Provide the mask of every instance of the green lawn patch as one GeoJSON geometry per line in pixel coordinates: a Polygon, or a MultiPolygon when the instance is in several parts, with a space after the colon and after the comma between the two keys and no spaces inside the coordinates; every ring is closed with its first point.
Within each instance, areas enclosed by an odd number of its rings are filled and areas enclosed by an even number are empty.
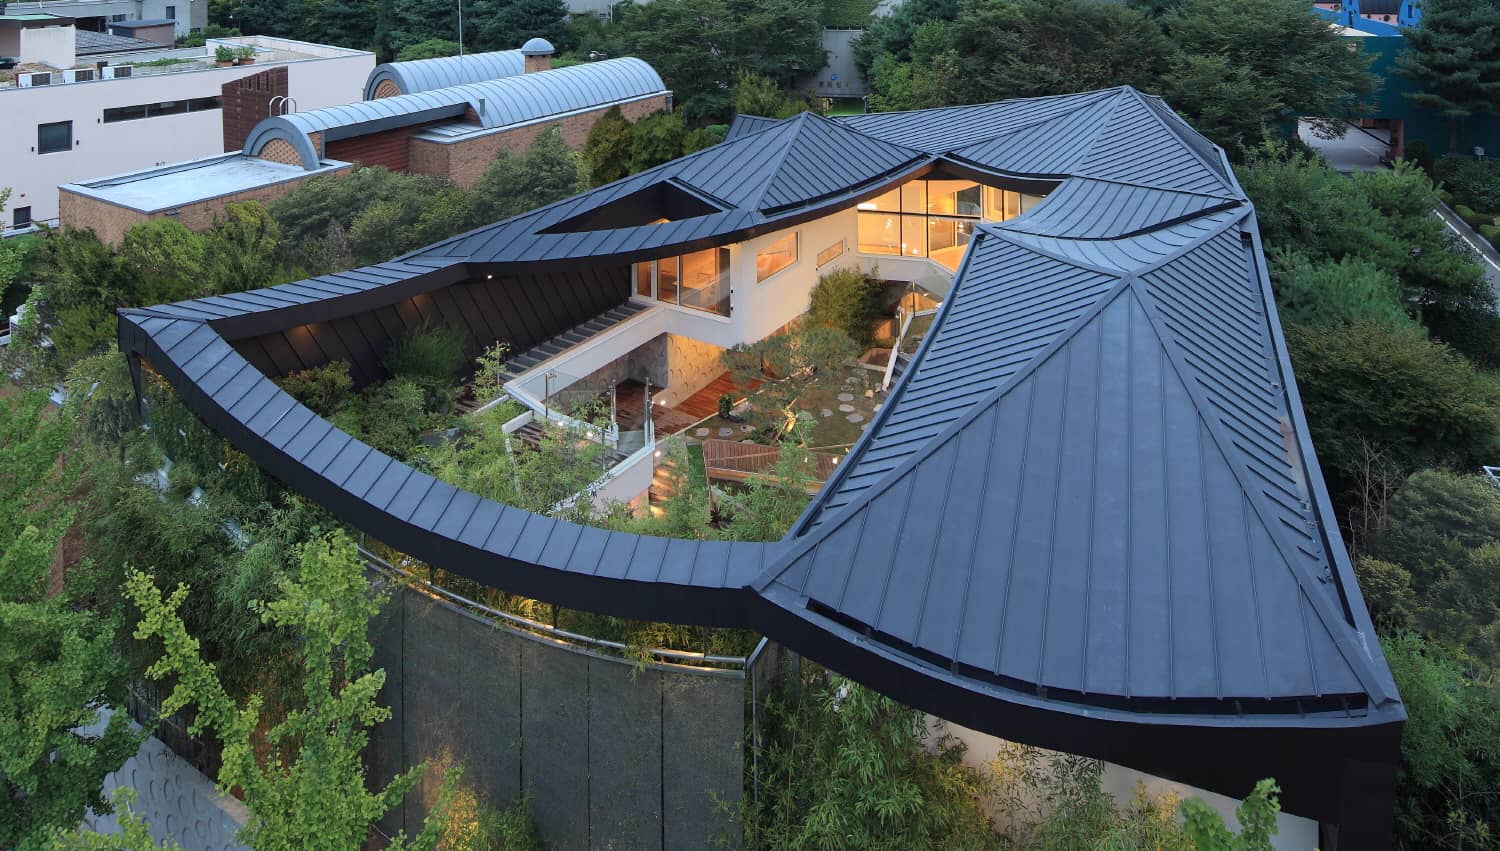
{"type": "Polygon", "coordinates": [[[877,4],[877,0],[824,0],[822,21],[825,26],[831,28],[862,28],[868,25],[871,16],[877,4]]]}

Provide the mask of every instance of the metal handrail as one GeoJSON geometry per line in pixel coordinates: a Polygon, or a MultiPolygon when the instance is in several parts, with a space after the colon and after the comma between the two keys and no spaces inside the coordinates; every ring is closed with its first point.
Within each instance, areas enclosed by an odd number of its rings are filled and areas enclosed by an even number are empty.
{"type": "MultiPolygon", "coordinates": [[[[631,650],[629,645],[563,630],[528,618],[493,608],[421,579],[409,571],[394,565],[361,545],[358,550],[368,566],[382,573],[395,576],[429,594],[439,597],[488,617],[496,618],[521,629],[566,643],[582,645],[593,648],[602,648],[622,654],[631,650]]],[[[693,664],[743,670],[748,660],[743,656],[722,656],[661,648],[645,648],[645,652],[654,658],[673,664],[693,664]]]]}

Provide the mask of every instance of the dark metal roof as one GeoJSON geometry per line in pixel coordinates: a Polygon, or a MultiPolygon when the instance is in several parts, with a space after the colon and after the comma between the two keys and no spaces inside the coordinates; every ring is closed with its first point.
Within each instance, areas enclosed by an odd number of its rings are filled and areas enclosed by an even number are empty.
{"type": "Polygon", "coordinates": [[[83,56],[132,51],[161,50],[164,46],[157,42],[126,36],[82,30],[76,30],[75,35],[75,56],[83,56]]]}
{"type": "Polygon", "coordinates": [[[1001,736],[1112,760],[1230,794],[1243,794],[1258,777],[1276,776],[1288,810],[1341,821],[1352,846],[1379,847],[1389,809],[1403,710],[1362,603],[1310,443],[1270,291],[1252,209],[1220,153],[1155,99],[1124,89],[917,112],[745,122],[722,144],[564,201],[436,244],[385,264],[264,290],[121,313],[121,349],[145,355],[211,424],[273,473],[338,514],[415,556],[510,591],[605,612],[680,622],[747,625],[924,710],[1001,736]],[[366,312],[493,272],[595,267],[732,242],[829,214],[927,173],[976,175],[991,183],[1052,190],[1038,207],[1012,221],[980,226],[926,342],[875,420],[787,539],[777,544],[699,543],[603,532],[528,514],[471,496],[369,449],[295,403],[234,350],[234,340],[366,312]],[[578,217],[664,184],[702,199],[710,213],[658,225],[570,231],[578,217]]]}

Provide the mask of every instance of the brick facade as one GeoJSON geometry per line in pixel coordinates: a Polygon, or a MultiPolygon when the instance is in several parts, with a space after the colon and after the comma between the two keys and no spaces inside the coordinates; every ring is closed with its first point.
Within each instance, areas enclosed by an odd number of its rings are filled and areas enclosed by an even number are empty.
{"type": "Polygon", "coordinates": [[[377,99],[395,96],[402,94],[400,88],[394,81],[387,79],[380,82],[377,86],[373,94],[373,99],[377,99]]]}
{"type": "Polygon", "coordinates": [[[273,98],[280,97],[285,98],[289,95],[288,70],[286,66],[279,66],[226,83],[221,88],[223,135],[224,152],[242,149],[248,135],[259,122],[271,114],[273,98]]]}
{"type": "MultiPolygon", "coordinates": [[[[110,203],[90,196],[81,195],[60,187],[60,220],[64,225],[93,230],[102,242],[109,245],[118,245],[131,225],[152,219],[168,217],[169,212],[190,230],[201,232],[211,227],[216,216],[222,215],[226,205],[233,202],[252,201],[268,204],[298,187],[308,177],[298,177],[244,191],[206,199],[168,211],[144,212],[110,203]]],[[[322,171],[321,175],[345,175],[353,168],[349,166],[333,171],[322,171]]]]}
{"type": "MultiPolygon", "coordinates": [[[[459,187],[470,188],[502,149],[515,153],[524,152],[541,133],[551,126],[561,125],[564,144],[574,150],[582,148],[593,125],[610,107],[606,106],[573,115],[559,121],[540,123],[473,136],[447,143],[411,138],[408,168],[413,172],[446,177],[459,187]]],[[[619,105],[627,120],[633,121],[667,108],[667,96],[660,95],[619,105]]]]}
{"type": "Polygon", "coordinates": [[[290,143],[283,139],[275,138],[267,141],[261,148],[258,154],[259,158],[288,165],[297,166],[302,166],[301,158],[296,150],[290,143]]]}
{"type": "Polygon", "coordinates": [[[410,137],[423,128],[419,126],[398,128],[328,142],[324,152],[325,158],[371,166],[380,165],[393,171],[408,172],[411,142],[410,137]]]}

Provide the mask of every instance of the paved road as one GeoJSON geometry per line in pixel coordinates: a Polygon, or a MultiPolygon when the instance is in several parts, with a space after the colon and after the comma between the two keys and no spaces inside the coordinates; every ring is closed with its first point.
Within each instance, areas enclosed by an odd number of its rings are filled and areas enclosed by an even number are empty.
{"type": "Polygon", "coordinates": [[[1500,253],[1446,206],[1440,205],[1435,212],[1443,220],[1447,227],[1469,251],[1484,269],[1488,281],[1496,294],[1497,302],[1500,302],[1500,253]]]}
{"type": "Polygon", "coordinates": [[[1321,153],[1330,166],[1342,173],[1358,171],[1372,171],[1383,168],[1382,159],[1390,148],[1388,131],[1376,129],[1368,130],[1349,125],[1343,137],[1336,139],[1323,139],[1315,136],[1308,121],[1298,121],[1298,135],[1301,140],[1321,153]]]}

